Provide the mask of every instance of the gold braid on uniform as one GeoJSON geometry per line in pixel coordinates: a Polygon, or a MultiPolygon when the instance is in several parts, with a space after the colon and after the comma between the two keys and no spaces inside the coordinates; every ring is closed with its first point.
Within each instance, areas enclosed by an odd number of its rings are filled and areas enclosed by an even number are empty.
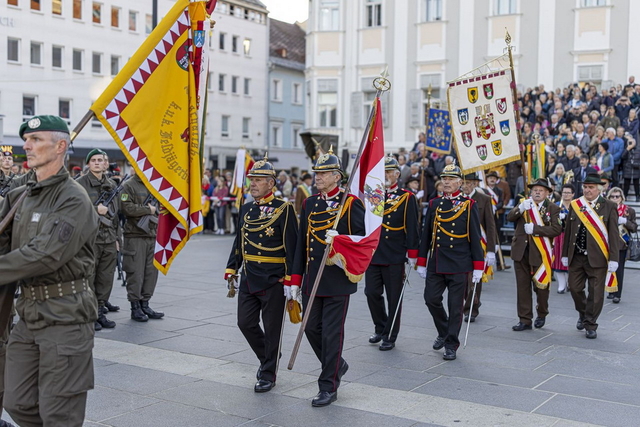
{"type": "MultiPolygon", "coordinates": [[[[402,204],[406,202],[409,196],[409,193],[404,193],[401,197],[394,201],[394,203],[387,209],[383,212],[383,216],[389,215],[394,212],[402,206],[402,204]]],[[[382,226],[386,229],[394,231],[398,231],[402,230],[406,228],[406,209],[405,211],[405,220],[403,226],[399,227],[391,227],[386,225],[383,220],[382,226]]]]}
{"type": "MultiPolygon", "coordinates": [[[[275,209],[274,213],[265,218],[259,218],[255,220],[248,220],[248,211],[244,218],[243,230],[252,233],[261,231],[271,226],[280,216],[284,211],[288,203],[287,203],[275,209]],[[250,225],[256,228],[249,228],[250,225]]],[[[242,248],[243,258],[245,254],[244,248],[246,243],[260,250],[271,252],[284,249],[284,244],[276,247],[265,247],[258,243],[255,243],[248,239],[246,233],[242,233],[242,248]]]]}
{"type": "Polygon", "coordinates": [[[456,238],[465,238],[469,239],[469,225],[470,215],[468,215],[467,222],[467,232],[464,234],[457,235],[446,230],[441,226],[441,223],[448,223],[456,220],[464,213],[471,204],[471,200],[467,199],[466,201],[446,211],[436,207],[436,212],[432,234],[432,251],[435,244],[437,231],[439,230],[449,237],[456,238]],[[454,212],[456,213],[449,218],[445,219],[444,220],[440,214],[454,212]]]}
{"type": "MultiPolygon", "coordinates": [[[[325,220],[311,220],[311,214],[317,214],[315,215],[326,213],[337,212],[339,209],[329,209],[319,212],[312,212],[308,217],[308,226],[310,231],[307,235],[307,248],[309,248],[309,238],[311,234],[318,241],[324,245],[327,244],[325,240],[319,238],[316,232],[319,231],[326,230],[332,227],[336,219],[337,215],[325,220]]],[[[341,218],[348,212],[347,210],[350,206],[352,202],[353,198],[348,198],[344,205],[341,209],[340,218],[341,218]]]]}

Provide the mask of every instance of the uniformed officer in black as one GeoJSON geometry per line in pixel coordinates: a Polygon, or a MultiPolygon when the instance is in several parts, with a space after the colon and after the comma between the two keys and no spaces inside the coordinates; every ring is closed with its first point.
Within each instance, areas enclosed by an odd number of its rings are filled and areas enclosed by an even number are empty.
{"type": "Polygon", "coordinates": [[[477,283],[481,280],[484,269],[484,256],[481,244],[481,234],[478,210],[473,200],[464,197],[460,190],[462,180],[461,169],[453,164],[445,167],[440,175],[443,185],[443,195],[430,201],[427,211],[417,264],[417,269],[420,276],[426,280],[424,299],[434,320],[438,335],[432,347],[436,350],[445,347],[443,358],[447,360],[454,360],[460,343],[458,337],[462,322],[463,306],[469,273],[473,272],[472,277],[473,282],[477,283]],[[448,315],[443,306],[443,292],[448,289],[448,315]]]}
{"type": "Polygon", "coordinates": [[[312,169],[316,172],[315,183],[319,193],[309,197],[303,202],[300,217],[300,229],[291,282],[292,286],[302,284],[303,307],[309,317],[305,332],[307,339],[322,365],[322,370],[318,380],[319,392],[312,402],[315,407],[327,406],[337,399],[337,391],[342,377],[348,369],[348,364],[342,357],[344,337],[344,327],[350,296],[357,291],[357,284],[349,279],[342,268],[336,265],[326,265],[319,283],[316,296],[311,307],[308,306],[309,298],[326,247],[337,234],[358,235],[365,235],[364,216],[365,212],[363,202],[354,195],[348,195],[345,204],[341,206],[343,192],[338,185],[344,176],[338,157],[330,151],[319,157],[312,169]],[[336,233],[332,228],[337,216],[339,219],[336,233]]]}
{"type": "Polygon", "coordinates": [[[292,204],[275,197],[272,191],[276,183],[275,170],[265,155],[265,160],[257,161],[247,175],[251,179],[250,192],[255,201],[244,204],[241,209],[235,239],[225,273],[225,280],[229,280],[230,276],[237,276],[237,271],[243,266],[238,295],[238,326],[260,362],[254,392],[268,392],[275,386],[284,309],[287,295],[291,300],[290,281],[293,261],[298,235],[298,224],[296,214],[292,204]],[[260,315],[264,326],[264,332],[260,325],[260,315]]]}
{"type": "Polygon", "coordinates": [[[369,308],[375,328],[375,333],[369,339],[370,343],[382,342],[378,348],[382,351],[394,349],[400,326],[401,304],[400,297],[403,285],[405,273],[404,265],[408,258],[411,267],[415,266],[418,253],[419,242],[418,217],[418,207],[416,198],[411,191],[399,188],[398,181],[400,174],[400,168],[396,159],[388,155],[385,159],[386,196],[381,238],[365,276],[366,281],[365,292],[369,308]],[[399,311],[393,327],[393,331],[390,330],[397,309],[399,311]],[[386,309],[383,291],[386,295],[388,306],[386,309]]]}

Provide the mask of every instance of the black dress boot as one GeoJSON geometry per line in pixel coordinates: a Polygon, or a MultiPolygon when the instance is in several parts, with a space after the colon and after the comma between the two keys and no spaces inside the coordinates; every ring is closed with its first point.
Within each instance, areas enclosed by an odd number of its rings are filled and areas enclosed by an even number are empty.
{"type": "Polygon", "coordinates": [[[135,321],[142,322],[147,322],[149,318],[146,314],[142,311],[141,306],[139,301],[132,301],[130,302],[131,306],[131,319],[135,321]]]}
{"type": "Polygon", "coordinates": [[[115,305],[112,305],[109,301],[105,301],[104,305],[108,310],[110,312],[116,312],[120,310],[120,307],[115,305]]]}
{"type": "Polygon", "coordinates": [[[111,329],[116,327],[116,322],[109,320],[102,311],[99,311],[99,315],[97,321],[101,326],[103,328],[111,329]]]}
{"type": "Polygon", "coordinates": [[[163,312],[157,312],[153,310],[153,309],[149,307],[149,302],[147,301],[140,301],[140,306],[143,312],[151,319],[160,319],[165,316],[163,312]]]}

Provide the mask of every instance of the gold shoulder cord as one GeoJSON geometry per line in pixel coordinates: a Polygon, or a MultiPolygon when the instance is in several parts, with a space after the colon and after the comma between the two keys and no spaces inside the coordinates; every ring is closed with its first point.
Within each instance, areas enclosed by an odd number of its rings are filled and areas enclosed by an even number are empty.
{"type": "MultiPolygon", "coordinates": [[[[435,244],[437,230],[439,230],[449,237],[458,238],[468,238],[469,234],[469,224],[467,224],[467,232],[462,235],[457,235],[449,232],[442,227],[441,223],[448,223],[453,221],[457,219],[466,211],[472,201],[468,200],[459,205],[449,210],[442,210],[439,208],[436,209],[436,212],[432,234],[432,251],[435,244]],[[453,211],[457,212],[452,217],[444,219],[438,214],[445,213],[449,213],[453,211]]],[[[467,218],[467,223],[469,220],[467,218]]]]}
{"type": "MultiPolygon", "coordinates": [[[[398,200],[394,205],[384,211],[383,214],[385,216],[390,214],[400,208],[402,204],[406,202],[410,193],[404,193],[398,200]]],[[[383,223],[382,226],[386,229],[394,231],[398,231],[402,230],[406,228],[406,209],[405,212],[405,220],[403,226],[399,227],[391,227],[383,223]]]]}
{"type": "MultiPolygon", "coordinates": [[[[312,220],[310,215],[316,215],[333,212],[337,211],[339,209],[329,209],[319,212],[312,212],[308,215],[309,233],[307,233],[307,257],[309,257],[308,251],[310,240],[310,234],[318,241],[324,245],[327,244],[325,240],[319,238],[315,232],[319,231],[326,230],[332,227],[338,215],[333,216],[328,219],[324,220],[312,220]]],[[[342,206],[340,214],[340,219],[344,216],[350,206],[352,202],[353,198],[348,198],[344,205],[342,206]]],[[[350,210],[349,213],[350,216],[350,210]]]]}
{"type": "MultiPolygon", "coordinates": [[[[243,229],[248,232],[253,233],[261,231],[272,225],[282,214],[287,204],[283,204],[282,206],[278,207],[272,216],[267,219],[248,220],[248,211],[246,215],[245,213],[243,229]],[[258,226],[254,228],[250,228],[246,225],[258,226]]],[[[284,244],[273,248],[266,247],[258,243],[253,242],[247,238],[245,233],[242,233],[242,251],[243,257],[246,243],[260,250],[270,252],[276,251],[284,249],[284,244]]]]}

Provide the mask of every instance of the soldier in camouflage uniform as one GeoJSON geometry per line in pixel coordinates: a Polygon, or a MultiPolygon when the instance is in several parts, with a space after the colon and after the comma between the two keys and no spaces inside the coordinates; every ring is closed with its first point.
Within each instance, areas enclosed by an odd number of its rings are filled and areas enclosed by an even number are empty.
{"type": "Polygon", "coordinates": [[[94,149],[86,156],[86,162],[89,166],[89,172],[76,181],[86,190],[98,215],[99,228],[94,250],[96,255],[95,274],[92,281],[92,285],[98,301],[98,317],[95,327],[97,331],[103,328],[114,328],[117,324],[106,317],[106,313],[110,311],[118,311],[119,307],[109,304],[108,300],[112,290],[116,265],[118,230],[119,226],[117,213],[118,207],[117,199],[115,199],[107,206],[101,203],[96,206],[96,202],[105,194],[114,191],[116,184],[104,174],[104,166],[105,152],[99,149],[94,149]]]}
{"type": "Polygon", "coordinates": [[[124,246],[121,251],[123,256],[122,267],[126,273],[127,295],[131,305],[131,318],[136,321],[145,322],[149,319],[161,319],[165,313],[155,311],[149,307],[149,301],[153,294],[157,283],[158,271],[153,263],[157,229],[157,220],[158,208],[150,201],[152,197],[140,178],[136,175],[124,183],[120,199],[121,209],[127,219],[124,228],[124,246]]]}
{"type": "Polygon", "coordinates": [[[10,191],[0,210],[0,220],[7,217],[11,207],[18,206],[12,223],[0,235],[0,308],[0,328],[5,328],[11,311],[5,309],[8,297],[13,301],[14,283],[18,282],[22,292],[16,304],[20,320],[12,330],[7,347],[5,389],[11,391],[5,395],[5,409],[20,426],[81,427],[84,420],[87,392],[94,384],[92,351],[94,331],[93,324],[97,317],[96,297],[89,285],[94,266],[93,248],[97,229],[97,216],[85,190],[71,179],[63,164],[70,142],[68,129],[65,122],[57,116],[37,116],[22,124],[19,134],[25,141],[24,147],[29,167],[36,170],[25,185],[10,191]],[[19,205],[17,200],[25,191],[27,195],[19,205]]]}

